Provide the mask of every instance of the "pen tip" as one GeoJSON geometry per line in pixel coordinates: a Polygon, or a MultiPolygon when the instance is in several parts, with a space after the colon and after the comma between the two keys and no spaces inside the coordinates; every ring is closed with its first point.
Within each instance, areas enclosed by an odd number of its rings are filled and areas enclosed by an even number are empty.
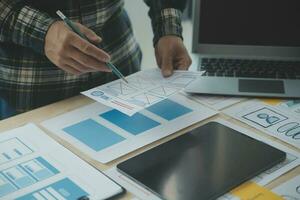
{"type": "Polygon", "coordinates": [[[57,9],[56,14],[63,19],[67,18],[66,17],[59,9],[58,11],[57,9]]]}

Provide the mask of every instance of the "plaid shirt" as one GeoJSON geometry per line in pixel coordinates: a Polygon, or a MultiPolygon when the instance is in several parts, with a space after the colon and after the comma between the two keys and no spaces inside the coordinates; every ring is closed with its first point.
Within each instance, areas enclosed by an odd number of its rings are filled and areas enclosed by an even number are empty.
{"type": "MultiPolygon", "coordinates": [[[[66,73],[51,63],[44,54],[44,42],[47,31],[51,24],[58,19],[54,12],[56,8],[50,3],[57,0],[48,1],[44,0],[0,0],[0,88],[1,94],[16,111],[18,113],[22,112],[59,100],[78,94],[79,92],[112,80],[116,77],[110,73],[95,72],[77,76],[66,73]]],[[[134,38],[129,18],[123,8],[124,4],[123,0],[64,0],[56,3],[57,5],[64,4],[60,8],[70,19],[81,23],[96,32],[103,40],[101,47],[111,55],[112,61],[116,66],[120,67],[120,71],[126,75],[135,72],[139,70],[142,56],[139,46],[134,38]]],[[[181,22],[181,13],[182,5],[184,0],[174,0],[145,0],[146,4],[150,7],[149,14],[152,20],[152,26],[154,33],[154,45],[163,35],[176,35],[180,37],[182,32],[181,22]]]]}

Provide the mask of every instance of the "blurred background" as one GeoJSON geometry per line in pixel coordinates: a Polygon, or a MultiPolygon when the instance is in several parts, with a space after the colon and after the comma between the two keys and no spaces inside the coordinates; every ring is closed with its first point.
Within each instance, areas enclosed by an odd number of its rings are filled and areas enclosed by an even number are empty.
{"type": "MultiPolygon", "coordinates": [[[[143,52],[142,69],[147,69],[157,67],[154,55],[154,51],[152,43],[153,33],[151,27],[151,22],[148,16],[148,8],[144,1],[140,0],[125,0],[125,7],[129,15],[133,25],[134,34],[140,45],[143,52]]],[[[192,39],[192,22],[191,18],[192,10],[192,0],[188,0],[187,7],[183,16],[183,32],[184,42],[189,52],[191,53],[192,39]]],[[[191,69],[192,70],[196,69],[197,59],[195,55],[191,54],[193,62],[191,69]]]]}

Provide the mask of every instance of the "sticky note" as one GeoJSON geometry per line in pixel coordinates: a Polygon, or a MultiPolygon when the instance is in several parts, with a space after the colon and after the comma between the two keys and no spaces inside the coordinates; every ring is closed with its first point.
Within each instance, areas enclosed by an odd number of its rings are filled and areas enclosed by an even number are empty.
{"type": "Polygon", "coordinates": [[[269,105],[271,105],[275,106],[283,102],[281,101],[283,100],[277,99],[260,99],[261,101],[269,105]]]}
{"type": "Polygon", "coordinates": [[[284,200],[282,199],[284,198],[280,197],[269,190],[256,184],[257,183],[250,182],[246,182],[248,183],[245,183],[231,191],[231,195],[232,194],[237,197],[238,197],[242,200],[284,200]]]}

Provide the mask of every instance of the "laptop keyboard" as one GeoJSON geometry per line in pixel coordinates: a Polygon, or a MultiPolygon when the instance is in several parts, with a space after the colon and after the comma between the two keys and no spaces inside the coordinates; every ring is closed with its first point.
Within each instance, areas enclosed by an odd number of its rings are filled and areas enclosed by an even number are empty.
{"type": "Polygon", "coordinates": [[[264,78],[285,79],[300,79],[300,61],[275,61],[259,60],[227,59],[203,58],[201,63],[200,70],[206,71],[202,76],[209,76],[232,77],[247,77],[264,78]]]}

